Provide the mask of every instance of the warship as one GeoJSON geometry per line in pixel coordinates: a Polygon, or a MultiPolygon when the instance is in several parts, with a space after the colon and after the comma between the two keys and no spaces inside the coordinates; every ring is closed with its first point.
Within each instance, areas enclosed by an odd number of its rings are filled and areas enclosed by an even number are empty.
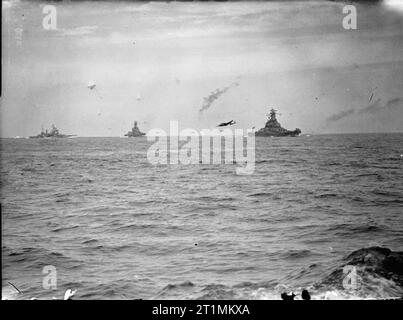
{"type": "Polygon", "coordinates": [[[132,127],[131,131],[129,131],[123,136],[132,137],[136,137],[143,136],[146,134],[142,132],[141,132],[139,128],[138,127],[137,121],[135,121],[134,124],[133,129],[132,127]]]}
{"type": "Polygon", "coordinates": [[[31,136],[28,138],[66,138],[75,136],[76,135],[71,135],[61,134],[57,128],[53,123],[49,132],[46,128],[46,130],[41,129],[41,133],[35,136],[31,136]]]}
{"type": "Polygon", "coordinates": [[[274,137],[290,136],[292,137],[299,136],[301,132],[302,131],[298,128],[292,131],[283,128],[276,118],[276,110],[272,108],[269,115],[267,116],[268,118],[264,128],[259,129],[255,134],[255,136],[274,137]]]}

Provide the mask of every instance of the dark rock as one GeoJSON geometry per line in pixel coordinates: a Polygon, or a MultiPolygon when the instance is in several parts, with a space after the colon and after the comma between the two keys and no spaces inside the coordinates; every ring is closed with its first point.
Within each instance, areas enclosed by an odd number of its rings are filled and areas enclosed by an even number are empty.
{"type": "Polygon", "coordinates": [[[304,289],[301,294],[302,299],[305,300],[311,300],[311,297],[309,293],[306,289],[304,289]]]}
{"type": "Polygon", "coordinates": [[[296,295],[293,293],[292,292],[289,296],[288,294],[284,292],[284,293],[281,294],[282,301],[283,300],[288,301],[293,300],[294,300],[294,299],[296,295]]]}

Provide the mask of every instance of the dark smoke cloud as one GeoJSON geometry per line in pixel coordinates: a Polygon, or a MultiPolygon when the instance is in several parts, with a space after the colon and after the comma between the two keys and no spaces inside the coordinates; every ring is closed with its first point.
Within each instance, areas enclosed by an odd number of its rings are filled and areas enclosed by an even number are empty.
{"type": "Polygon", "coordinates": [[[348,109],[350,110],[345,110],[335,114],[331,116],[326,119],[329,122],[333,122],[338,121],[355,113],[354,109],[348,109]]]}
{"type": "Polygon", "coordinates": [[[201,113],[209,109],[215,100],[216,100],[231,88],[239,85],[239,83],[235,82],[229,86],[222,88],[223,89],[217,88],[215,91],[211,92],[209,96],[203,98],[203,104],[200,110],[198,111],[201,113]]]}
{"type": "MultiPolygon", "coordinates": [[[[383,110],[392,110],[397,107],[402,106],[403,98],[399,97],[388,100],[385,104],[381,104],[381,99],[378,98],[377,100],[367,106],[363,108],[358,111],[358,114],[374,114],[383,110]]],[[[328,122],[334,122],[350,116],[354,114],[356,110],[352,109],[348,109],[335,114],[331,116],[326,119],[328,122]]]]}
{"type": "Polygon", "coordinates": [[[399,97],[388,100],[385,104],[381,104],[381,99],[378,99],[371,104],[364,108],[362,108],[359,112],[359,114],[373,114],[380,111],[387,109],[392,109],[399,106],[403,100],[403,98],[399,97]]]}
{"type": "Polygon", "coordinates": [[[396,107],[400,105],[400,106],[402,105],[401,102],[403,102],[403,98],[397,97],[399,98],[395,98],[390,100],[386,103],[385,108],[392,108],[396,107]]]}
{"type": "Polygon", "coordinates": [[[378,98],[377,100],[365,107],[359,110],[358,114],[373,114],[380,110],[383,107],[381,103],[381,99],[378,98]]]}

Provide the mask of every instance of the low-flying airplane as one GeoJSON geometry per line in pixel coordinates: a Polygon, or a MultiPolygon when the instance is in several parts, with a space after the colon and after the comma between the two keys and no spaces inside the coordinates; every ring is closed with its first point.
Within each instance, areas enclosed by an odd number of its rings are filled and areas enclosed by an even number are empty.
{"type": "Polygon", "coordinates": [[[218,127],[222,127],[230,125],[233,125],[237,123],[233,120],[230,120],[232,121],[220,123],[218,126],[218,127]]]}

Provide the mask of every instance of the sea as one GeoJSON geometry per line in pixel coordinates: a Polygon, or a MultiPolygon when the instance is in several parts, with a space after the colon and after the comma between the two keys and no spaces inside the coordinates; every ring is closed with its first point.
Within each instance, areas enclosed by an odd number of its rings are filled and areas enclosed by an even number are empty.
{"type": "Polygon", "coordinates": [[[1,139],[2,291],[2,299],[62,299],[66,289],[77,290],[73,299],[279,299],[282,292],[298,294],[306,288],[314,299],[387,299],[403,297],[403,134],[344,134],[270,138],[257,137],[255,144],[255,172],[249,175],[236,174],[237,164],[151,164],[146,155],[152,143],[145,138],[1,139]]]}

